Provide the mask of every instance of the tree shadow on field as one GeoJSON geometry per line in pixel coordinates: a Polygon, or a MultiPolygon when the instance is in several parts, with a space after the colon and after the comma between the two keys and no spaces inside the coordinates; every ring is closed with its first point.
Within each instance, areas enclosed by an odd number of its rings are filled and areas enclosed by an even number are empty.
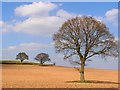
{"type": "Polygon", "coordinates": [[[100,84],[120,84],[120,83],[116,82],[104,81],[91,80],[87,80],[83,82],[79,81],[81,80],[78,80],[74,81],[66,81],[66,83],[87,83],[100,84]]]}

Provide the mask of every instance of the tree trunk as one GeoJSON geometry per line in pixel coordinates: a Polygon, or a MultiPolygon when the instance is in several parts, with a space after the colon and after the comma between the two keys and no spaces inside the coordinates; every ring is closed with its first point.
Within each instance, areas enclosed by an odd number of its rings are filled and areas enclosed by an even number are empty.
{"type": "Polygon", "coordinates": [[[83,60],[81,63],[80,76],[80,81],[84,82],[85,81],[84,72],[84,68],[85,64],[83,60]]]}
{"type": "Polygon", "coordinates": [[[21,65],[23,61],[24,60],[21,60],[21,65]]]}
{"type": "Polygon", "coordinates": [[[42,67],[43,62],[42,64],[42,60],[40,60],[40,64],[42,67]]]}

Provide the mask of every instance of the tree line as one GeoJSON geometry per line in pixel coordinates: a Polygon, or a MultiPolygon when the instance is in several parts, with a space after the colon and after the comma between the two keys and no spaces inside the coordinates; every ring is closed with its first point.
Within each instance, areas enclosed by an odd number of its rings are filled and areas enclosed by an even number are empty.
{"type": "MultiPolygon", "coordinates": [[[[39,61],[40,65],[42,65],[47,61],[51,61],[51,59],[50,59],[48,54],[44,53],[40,53],[39,55],[38,53],[34,59],[38,61],[39,61]]],[[[21,61],[21,64],[24,60],[28,60],[29,58],[29,56],[24,52],[20,52],[20,54],[19,52],[17,56],[16,54],[16,59],[21,61]]]]}

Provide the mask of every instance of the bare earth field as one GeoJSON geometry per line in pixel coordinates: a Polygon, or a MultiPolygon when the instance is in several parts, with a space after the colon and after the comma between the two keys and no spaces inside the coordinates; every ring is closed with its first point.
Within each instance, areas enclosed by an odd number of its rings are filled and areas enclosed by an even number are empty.
{"type": "Polygon", "coordinates": [[[85,74],[86,80],[105,81],[101,83],[84,83],[68,82],[71,81],[78,81],[80,77],[79,76],[79,72],[74,68],[67,67],[53,66],[44,66],[30,65],[3,65],[2,68],[2,88],[118,88],[118,71],[116,70],[111,70],[93,69],[85,69],[85,74]]]}

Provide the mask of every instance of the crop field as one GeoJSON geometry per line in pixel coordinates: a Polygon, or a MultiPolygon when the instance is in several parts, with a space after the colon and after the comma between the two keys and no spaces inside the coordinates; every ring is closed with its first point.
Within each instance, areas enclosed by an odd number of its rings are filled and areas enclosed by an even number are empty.
{"type": "Polygon", "coordinates": [[[53,66],[48,66],[30,65],[23,65],[3,64],[2,67],[2,88],[117,88],[118,86],[118,71],[116,70],[106,70],[98,69],[86,68],[85,71],[85,79],[90,82],[83,83],[80,83],[79,80],[80,79],[79,72],[77,69],[71,67],[53,66]]]}

